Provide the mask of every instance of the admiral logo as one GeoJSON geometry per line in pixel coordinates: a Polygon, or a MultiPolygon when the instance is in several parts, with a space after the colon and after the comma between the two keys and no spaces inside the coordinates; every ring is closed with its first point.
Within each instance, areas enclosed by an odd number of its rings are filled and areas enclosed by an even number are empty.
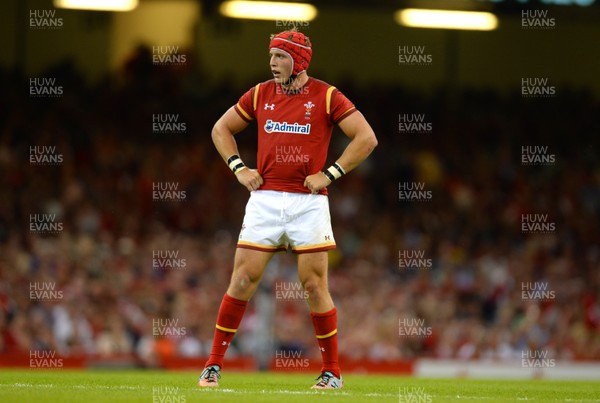
{"type": "Polygon", "coordinates": [[[306,135],[310,134],[311,124],[307,124],[303,125],[296,123],[290,124],[286,122],[282,122],[272,121],[270,118],[266,123],[264,127],[265,132],[269,134],[273,133],[301,134],[306,135]]]}

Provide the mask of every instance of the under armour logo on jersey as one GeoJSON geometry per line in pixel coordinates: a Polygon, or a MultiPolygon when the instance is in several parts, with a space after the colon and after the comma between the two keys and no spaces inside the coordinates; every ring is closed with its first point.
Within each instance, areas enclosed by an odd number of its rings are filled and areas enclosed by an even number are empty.
{"type": "Polygon", "coordinates": [[[326,241],[330,241],[331,239],[330,235],[325,235],[325,239],[326,241]]]}
{"type": "Polygon", "coordinates": [[[274,103],[269,105],[268,103],[265,103],[264,110],[274,110],[275,106],[275,104],[274,103]]]}

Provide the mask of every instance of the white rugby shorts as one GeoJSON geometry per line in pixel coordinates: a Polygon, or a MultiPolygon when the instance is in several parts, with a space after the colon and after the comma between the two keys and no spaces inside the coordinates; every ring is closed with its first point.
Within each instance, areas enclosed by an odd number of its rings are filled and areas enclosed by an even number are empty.
{"type": "Polygon", "coordinates": [[[292,193],[269,190],[257,190],[250,193],[238,242],[237,247],[270,252],[284,251],[290,248],[295,253],[307,253],[335,249],[336,246],[332,230],[328,199],[325,195],[299,193],[292,193]]]}

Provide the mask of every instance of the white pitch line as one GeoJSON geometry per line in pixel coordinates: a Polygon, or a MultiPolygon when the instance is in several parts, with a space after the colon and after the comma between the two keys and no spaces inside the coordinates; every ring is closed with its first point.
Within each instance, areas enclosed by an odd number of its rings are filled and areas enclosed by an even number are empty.
{"type": "MultiPolygon", "coordinates": [[[[209,394],[212,393],[224,393],[237,395],[252,394],[258,393],[268,395],[286,394],[311,396],[312,395],[325,395],[329,393],[324,391],[308,391],[286,390],[264,390],[259,391],[243,389],[239,390],[220,388],[222,389],[206,389],[182,388],[179,392],[191,392],[196,391],[209,394]]],[[[105,389],[136,390],[151,389],[147,387],[124,385],[116,385],[112,386],[104,385],[80,385],[58,386],[55,384],[44,384],[22,383],[18,382],[12,384],[0,383],[0,387],[25,388],[30,388],[34,387],[43,388],[53,388],[57,387],[75,389],[105,389]]],[[[494,400],[498,397],[482,396],[465,396],[455,395],[449,396],[435,395],[431,395],[432,398],[438,398],[464,400],[494,400]]],[[[369,397],[397,397],[400,395],[393,393],[367,393],[360,396],[369,397]]],[[[579,402],[583,403],[592,402],[600,402],[600,399],[573,399],[569,398],[562,401],[567,402],[579,402]]],[[[335,391],[334,396],[343,396],[350,397],[355,395],[346,391],[335,391]]],[[[536,401],[537,399],[526,397],[518,397],[514,400],[521,401],[536,401]]]]}
{"type": "MultiPolygon", "coordinates": [[[[324,395],[328,392],[320,391],[304,391],[282,390],[262,390],[258,391],[254,390],[246,390],[242,389],[238,390],[228,389],[198,389],[203,393],[218,393],[245,394],[281,394],[304,395],[324,395]]],[[[352,394],[348,392],[334,391],[335,396],[352,396],[352,394]]],[[[389,395],[392,396],[398,396],[396,395],[389,395]]]]}
{"type": "Polygon", "coordinates": [[[139,386],[121,385],[62,385],[58,386],[54,384],[42,384],[20,383],[16,383],[12,384],[0,384],[0,387],[21,388],[53,388],[58,387],[66,389],[108,389],[113,390],[117,389],[126,390],[141,390],[145,389],[152,390],[151,388],[139,386]]]}
{"type": "Polygon", "coordinates": [[[396,393],[367,393],[363,395],[365,396],[372,397],[394,397],[398,398],[400,396],[396,393]]]}
{"type": "MultiPolygon", "coordinates": [[[[499,397],[481,396],[463,396],[457,395],[453,396],[431,395],[432,398],[456,399],[459,400],[463,399],[466,400],[495,400],[499,397]]],[[[600,399],[565,399],[561,401],[568,402],[600,402],[600,399]]],[[[536,401],[539,399],[534,398],[524,397],[516,397],[515,400],[520,401],[536,401]]],[[[514,398],[506,398],[507,401],[514,398]]],[[[503,397],[499,399],[504,399],[503,397]]]]}

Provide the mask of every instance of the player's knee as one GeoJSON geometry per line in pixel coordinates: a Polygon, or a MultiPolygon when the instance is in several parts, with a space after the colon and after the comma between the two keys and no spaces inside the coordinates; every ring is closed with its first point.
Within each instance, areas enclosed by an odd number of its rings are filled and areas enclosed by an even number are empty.
{"type": "Polygon", "coordinates": [[[326,282],[319,278],[313,278],[306,280],[303,284],[304,289],[307,293],[309,299],[314,300],[321,298],[328,293],[326,282]]]}
{"type": "Polygon", "coordinates": [[[245,272],[239,272],[234,275],[231,282],[231,286],[236,292],[244,294],[250,291],[255,288],[258,278],[252,276],[245,272]]]}

